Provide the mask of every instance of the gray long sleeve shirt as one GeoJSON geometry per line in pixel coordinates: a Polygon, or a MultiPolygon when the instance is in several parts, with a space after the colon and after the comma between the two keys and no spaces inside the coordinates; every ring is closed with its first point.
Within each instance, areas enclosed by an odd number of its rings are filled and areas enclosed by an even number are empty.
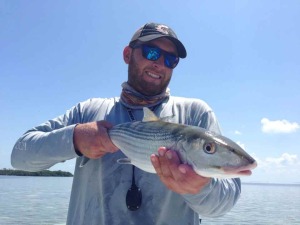
{"type": "MultiPolygon", "coordinates": [[[[63,115],[31,129],[24,134],[16,143],[12,152],[12,163],[13,167],[24,170],[35,171],[47,169],[59,162],[77,157],[68,214],[67,224],[98,225],[155,225],[194,225],[199,224],[199,216],[214,217],[222,215],[229,211],[235,204],[240,196],[241,186],[239,179],[212,179],[210,183],[204,187],[200,193],[193,195],[180,195],[169,190],[162,184],[157,175],[145,172],[136,168],[135,173],[135,179],[137,186],[141,188],[143,197],[141,207],[136,211],[129,211],[125,203],[127,190],[131,187],[132,177],[132,167],[128,165],[120,165],[115,161],[126,156],[120,151],[112,154],[107,154],[103,157],[95,160],[91,160],[80,169],[79,165],[83,158],[77,156],[73,145],[73,132],[76,124],[102,120],[107,120],[114,125],[130,121],[127,109],[120,103],[119,98],[102,99],[94,98],[78,104],[63,115]]],[[[156,115],[170,122],[199,126],[220,133],[218,122],[211,108],[204,102],[200,100],[176,97],[171,97],[154,109],[156,115]]],[[[143,116],[143,110],[136,109],[132,111],[136,120],[141,120],[143,116]]]]}

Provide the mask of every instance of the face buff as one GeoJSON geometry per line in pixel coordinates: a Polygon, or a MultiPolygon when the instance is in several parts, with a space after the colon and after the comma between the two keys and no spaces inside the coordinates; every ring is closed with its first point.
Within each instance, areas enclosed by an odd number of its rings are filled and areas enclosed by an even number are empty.
{"type": "Polygon", "coordinates": [[[122,91],[121,95],[120,100],[121,103],[128,108],[135,109],[140,109],[144,107],[146,107],[150,108],[161,103],[162,102],[170,96],[170,89],[168,88],[162,93],[158,95],[152,96],[147,96],[143,95],[135,90],[126,82],[125,81],[122,85],[122,91]]]}

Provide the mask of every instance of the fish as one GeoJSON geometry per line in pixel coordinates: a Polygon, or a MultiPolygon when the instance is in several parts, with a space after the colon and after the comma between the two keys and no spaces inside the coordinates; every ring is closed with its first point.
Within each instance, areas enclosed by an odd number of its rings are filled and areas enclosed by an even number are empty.
{"type": "MultiPolygon", "coordinates": [[[[167,122],[159,119],[150,109],[143,107],[144,116],[143,120],[139,121],[123,123],[113,126],[108,132],[112,142],[115,145],[125,154],[127,158],[122,158],[116,161],[120,164],[131,164],[149,173],[155,173],[155,170],[149,157],[153,154],[157,154],[158,147],[165,147],[168,149],[176,151],[181,162],[191,166],[196,173],[203,177],[226,178],[234,178],[244,176],[248,176],[252,174],[252,170],[257,166],[256,160],[252,157],[240,146],[229,138],[200,127],[196,126],[167,122]]],[[[88,160],[86,157],[79,166],[83,166],[88,160]]]]}

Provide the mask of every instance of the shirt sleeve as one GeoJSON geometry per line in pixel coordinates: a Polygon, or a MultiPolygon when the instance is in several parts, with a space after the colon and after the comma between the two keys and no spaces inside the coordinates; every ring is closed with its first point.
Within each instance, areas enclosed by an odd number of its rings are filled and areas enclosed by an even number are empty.
{"type": "Polygon", "coordinates": [[[225,214],[230,211],[237,202],[240,196],[241,190],[241,183],[239,178],[229,179],[218,179],[212,178],[211,182],[204,187],[201,192],[195,195],[187,194],[183,196],[188,205],[196,212],[202,216],[207,217],[216,217],[221,216],[225,214]]]}
{"type": "Polygon", "coordinates": [[[38,171],[50,168],[57,163],[77,157],[73,143],[73,133],[76,123],[80,123],[80,103],[77,106],[67,111],[65,114],[44,123],[25,132],[18,140],[14,146],[11,156],[11,163],[14,168],[29,171],[38,171]]]}

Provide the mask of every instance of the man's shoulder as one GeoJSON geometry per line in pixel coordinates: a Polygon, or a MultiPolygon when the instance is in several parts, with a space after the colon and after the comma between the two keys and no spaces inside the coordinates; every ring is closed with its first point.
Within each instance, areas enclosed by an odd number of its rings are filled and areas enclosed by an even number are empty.
{"type": "Polygon", "coordinates": [[[171,99],[173,100],[173,104],[179,106],[185,106],[197,107],[210,108],[208,104],[203,100],[202,99],[192,98],[176,96],[172,96],[171,99]]]}
{"type": "Polygon", "coordinates": [[[92,112],[101,110],[105,110],[109,108],[112,108],[118,101],[119,103],[119,98],[117,97],[111,98],[92,98],[79,102],[76,107],[79,111],[92,112]]]}
{"type": "Polygon", "coordinates": [[[112,97],[110,98],[90,98],[86,100],[79,103],[80,104],[84,106],[98,106],[104,104],[114,104],[119,101],[119,97],[112,97]]]}

